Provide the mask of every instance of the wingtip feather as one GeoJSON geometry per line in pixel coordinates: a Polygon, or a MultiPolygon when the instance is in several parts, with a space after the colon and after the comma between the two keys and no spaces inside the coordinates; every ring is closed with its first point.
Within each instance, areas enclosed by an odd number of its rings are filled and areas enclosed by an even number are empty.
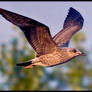
{"type": "Polygon", "coordinates": [[[1,7],[0,10],[0,15],[2,13],[3,9],[1,7]]]}
{"type": "Polygon", "coordinates": [[[82,28],[84,21],[83,17],[82,16],[78,11],[71,7],[70,6],[68,14],[64,22],[64,28],[69,27],[67,26],[71,26],[71,24],[74,25],[78,25],[82,28]]]}

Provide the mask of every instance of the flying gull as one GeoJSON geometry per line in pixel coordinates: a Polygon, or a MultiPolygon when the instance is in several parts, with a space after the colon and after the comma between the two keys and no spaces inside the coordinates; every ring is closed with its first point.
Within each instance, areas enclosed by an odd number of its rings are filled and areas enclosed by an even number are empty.
{"type": "Polygon", "coordinates": [[[49,27],[35,20],[21,15],[4,9],[0,8],[0,13],[4,18],[20,28],[21,30],[24,34],[30,45],[32,46],[36,53],[36,57],[33,59],[23,63],[21,63],[15,64],[18,66],[24,66],[24,68],[29,68],[33,66],[38,66],[49,67],[58,65],[67,62],[73,58],[80,55],[85,55],[85,54],[77,49],[73,48],[69,48],[68,46],[69,42],[73,35],[81,29],[82,29],[84,21],[83,17],[82,16],[78,11],[71,7],[70,6],[68,14],[64,22],[64,24],[62,30],[58,33],[52,38],[49,27]]]}

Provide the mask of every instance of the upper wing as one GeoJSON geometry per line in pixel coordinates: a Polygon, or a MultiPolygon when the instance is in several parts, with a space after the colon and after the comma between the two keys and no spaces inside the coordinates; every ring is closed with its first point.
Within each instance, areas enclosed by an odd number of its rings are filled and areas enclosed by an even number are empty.
{"type": "Polygon", "coordinates": [[[72,36],[82,28],[84,21],[84,20],[81,14],[76,10],[72,8],[71,9],[70,7],[69,12],[64,22],[63,29],[53,37],[53,39],[59,47],[67,47],[70,40],[72,36]]]}
{"type": "Polygon", "coordinates": [[[2,9],[0,9],[0,14],[9,21],[19,27],[24,33],[24,34],[26,37],[28,41],[32,46],[36,52],[37,53],[37,57],[38,56],[49,53],[53,52],[57,47],[52,38],[51,39],[51,35],[48,27],[45,25],[39,22],[34,20],[27,17],[25,17],[21,15],[15,13],[2,9]]]}

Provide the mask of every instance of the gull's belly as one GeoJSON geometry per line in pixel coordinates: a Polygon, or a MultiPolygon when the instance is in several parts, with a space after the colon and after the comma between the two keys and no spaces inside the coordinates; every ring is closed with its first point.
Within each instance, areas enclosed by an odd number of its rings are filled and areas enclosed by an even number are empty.
{"type": "Polygon", "coordinates": [[[41,62],[47,66],[54,66],[58,64],[62,63],[67,60],[64,60],[63,54],[62,56],[61,53],[57,52],[56,52],[54,53],[53,53],[41,56],[40,58],[41,62]]]}

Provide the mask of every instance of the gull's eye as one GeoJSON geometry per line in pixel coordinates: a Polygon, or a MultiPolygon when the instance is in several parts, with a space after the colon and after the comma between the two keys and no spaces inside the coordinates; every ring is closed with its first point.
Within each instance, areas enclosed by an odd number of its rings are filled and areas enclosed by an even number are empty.
{"type": "Polygon", "coordinates": [[[78,51],[75,49],[73,49],[72,52],[76,53],[78,51]]]}

